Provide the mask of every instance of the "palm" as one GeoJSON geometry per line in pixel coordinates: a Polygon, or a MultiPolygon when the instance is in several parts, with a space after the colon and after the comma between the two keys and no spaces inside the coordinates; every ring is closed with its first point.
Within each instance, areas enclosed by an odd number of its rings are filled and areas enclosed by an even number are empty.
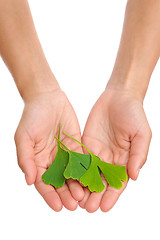
{"type": "MultiPolygon", "coordinates": [[[[44,198],[49,205],[55,210],[61,210],[62,204],[69,209],[72,210],[76,209],[77,204],[76,200],[80,200],[83,196],[83,191],[81,186],[75,181],[70,181],[61,188],[55,190],[51,185],[45,185],[41,179],[42,175],[50,165],[55,157],[56,151],[56,146],[57,144],[55,138],[53,137],[58,135],[59,125],[62,124],[62,132],[65,131],[76,137],[79,141],[81,137],[79,125],[74,111],[66,96],[60,89],[52,93],[43,94],[33,99],[26,104],[21,120],[16,133],[17,151],[20,165],[22,169],[28,169],[30,176],[28,180],[26,175],[26,178],[29,184],[34,182],[37,189],[44,198]],[[31,163],[27,162],[30,157],[34,160],[31,163]],[[28,146],[32,146],[32,148],[26,147],[28,146]],[[21,147],[22,151],[19,150],[21,147]],[[24,159],[22,161],[19,159],[24,159]],[[19,155],[23,155],[22,157],[19,155]]],[[[82,149],[74,149],[78,146],[73,144],[75,143],[69,140],[69,138],[64,140],[68,147],[73,150],[82,151],[82,149]]],[[[64,138],[63,133],[60,137],[64,138]]]]}
{"type": "MultiPolygon", "coordinates": [[[[136,160],[135,162],[135,157],[139,158],[142,154],[145,159],[146,155],[145,148],[149,146],[150,138],[150,129],[144,113],[142,105],[139,100],[137,100],[129,96],[125,93],[115,92],[111,90],[106,90],[97,101],[92,110],[87,121],[85,129],[83,135],[83,142],[94,154],[99,156],[102,160],[110,163],[120,165],[124,165],[127,167],[129,176],[133,179],[137,178],[135,171],[139,162],[136,160]],[[141,141],[145,133],[147,140],[145,146],[141,141]]],[[[104,179],[104,183],[106,187],[105,191],[102,193],[93,193],[89,195],[88,191],[86,189],[86,200],[79,202],[81,206],[92,212],[96,210],[100,206],[103,211],[106,211],[112,208],[119,196],[126,186],[127,183],[124,183],[123,189],[117,190],[108,186],[104,179]]]]}

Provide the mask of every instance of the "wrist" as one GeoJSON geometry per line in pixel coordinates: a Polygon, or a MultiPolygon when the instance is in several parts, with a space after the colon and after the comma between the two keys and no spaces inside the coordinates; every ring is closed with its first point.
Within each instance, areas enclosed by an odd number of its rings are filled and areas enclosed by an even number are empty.
{"type": "Polygon", "coordinates": [[[21,96],[24,101],[25,102],[29,101],[39,95],[45,93],[54,91],[59,88],[60,88],[58,83],[55,77],[51,71],[42,71],[44,72],[38,71],[37,73],[33,73],[29,72],[29,73],[23,76],[21,76],[21,80],[19,77],[15,79],[19,92],[21,96]]]}
{"type": "Polygon", "coordinates": [[[146,73],[141,70],[135,69],[136,68],[125,69],[123,68],[117,69],[117,67],[115,67],[107,84],[106,88],[108,89],[112,89],[118,91],[122,91],[127,93],[138,99],[143,102],[148,86],[150,78],[150,77],[149,73],[148,76],[146,73]]]}

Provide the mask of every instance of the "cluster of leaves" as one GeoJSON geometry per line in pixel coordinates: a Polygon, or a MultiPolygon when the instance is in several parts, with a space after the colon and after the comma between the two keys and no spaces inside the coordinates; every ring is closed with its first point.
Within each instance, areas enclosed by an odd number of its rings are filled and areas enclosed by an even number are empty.
{"type": "Polygon", "coordinates": [[[53,162],[50,166],[45,172],[42,176],[43,181],[47,184],[50,184],[57,188],[61,188],[64,184],[66,179],[72,178],[72,179],[80,181],[83,185],[88,187],[91,192],[95,191],[96,192],[102,192],[105,186],[104,185],[100,174],[102,172],[109,185],[117,189],[121,189],[123,185],[122,181],[127,181],[128,179],[125,166],[122,166],[110,164],[103,161],[97,156],[92,153],[87,147],[74,138],[68,134],[64,133],[66,135],[71,138],[85,148],[90,154],[85,154],[74,152],[68,149],[60,140],[60,128],[59,132],[57,140],[57,153],[55,158],[53,162]],[[63,150],[61,146],[63,146],[63,150]]]}

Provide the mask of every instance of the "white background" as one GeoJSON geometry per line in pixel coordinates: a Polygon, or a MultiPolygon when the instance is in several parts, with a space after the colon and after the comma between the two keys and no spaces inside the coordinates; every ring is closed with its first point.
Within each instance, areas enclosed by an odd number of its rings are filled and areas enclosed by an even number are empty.
{"type": "MultiPolygon", "coordinates": [[[[34,186],[27,186],[23,174],[17,165],[16,152],[14,141],[14,134],[23,109],[23,103],[20,97],[13,80],[2,60],[0,60],[0,217],[1,221],[0,226],[0,239],[6,240],[11,239],[37,239],[81,239],[132,239],[160,239],[159,225],[160,223],[160,202],[159,185],[160,177],[160,158],[159,154],[160,146],[159,136],[160,130],[160,110],[159,106],[160,100],[160,63],[158,63],[153,74],[145,100],[144,107],[153,132],[153,136],[147,162],[141,171],[137,182],[130,181],[126,189],[113,209],[107,213],[102,213],[99,209],[96,213],[90,214],[79,208],[73,212],[63,209],[59,214],[50,209],[35,189],[34,186]]],[[[36,1],[29,1],[37,31],[48,61],[57,79],[73,105],[78,116],[82,131],[87,117],[92,106],[103,90],[110,76],[113,66],[118,46],[122,28],[126,1],[86,0],[40,0],[36,1]]]]}

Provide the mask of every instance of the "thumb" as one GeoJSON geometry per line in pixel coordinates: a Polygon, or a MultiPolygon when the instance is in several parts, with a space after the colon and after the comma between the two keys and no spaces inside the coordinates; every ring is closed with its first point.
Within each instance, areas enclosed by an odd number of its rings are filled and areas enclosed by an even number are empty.
{"type": "Polygon", "coordinates": [[[32,141],[24,129],[20,127],[19,126],[15,134],[15,141],[17,153],[18,164],[22,170],[24,172],[27,184],[30,185],[34,184],[36,178],[37,170],[34,160],[34,146],[32,141]]]}
{"type": "Polygon", "coordinates": [[[136,180],[138,176],[140,168],[143,166],[147,159],[148,152],[151,139],[152,134],[150,129],[148,126],[148,128],[142,131],[142,130],[137,133],[131,142],[130,154],[128,164],[128,173],[130,178],[134,180],[136,180]]]}

